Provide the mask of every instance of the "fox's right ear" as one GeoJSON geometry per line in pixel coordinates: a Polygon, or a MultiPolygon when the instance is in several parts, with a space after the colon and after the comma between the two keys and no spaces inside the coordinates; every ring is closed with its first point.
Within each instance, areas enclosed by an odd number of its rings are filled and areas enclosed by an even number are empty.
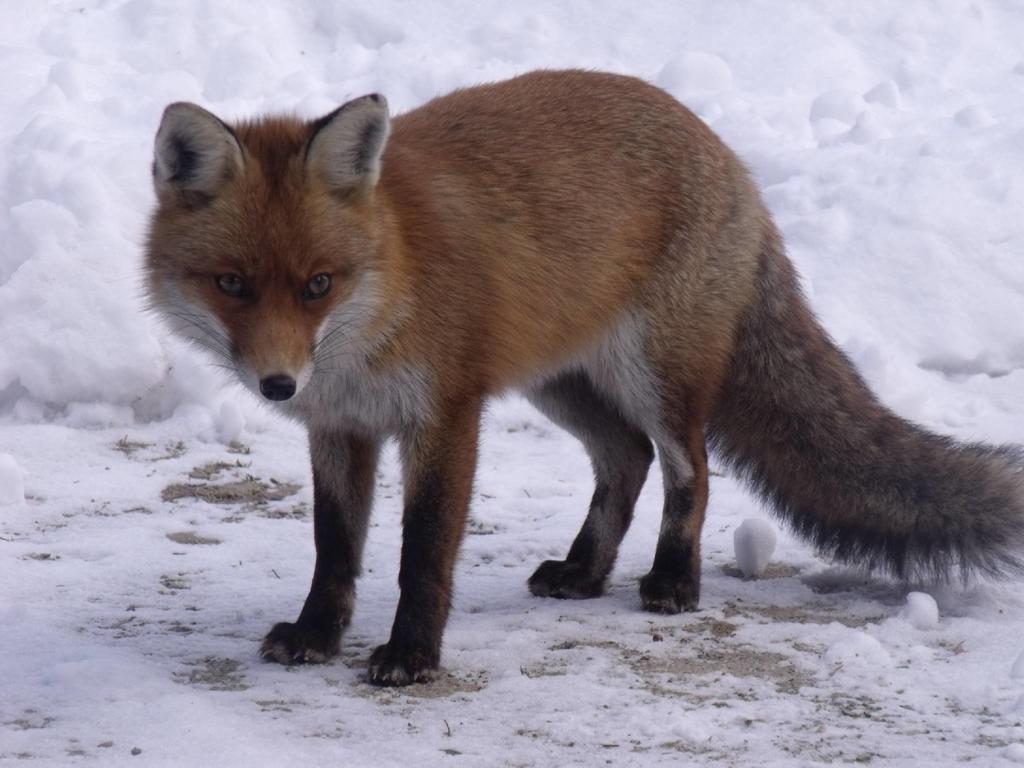
{"type": "Polygon", "coordinates": [[[243,167],[243,153],[234,132],[222,121],[210,112],[194,104],[179,101],[167,107],[156,135],[153,174],[155,188],[161,199],[178,193],[188,199],[207,199],[214,196],[222,184],[243,167]]]}

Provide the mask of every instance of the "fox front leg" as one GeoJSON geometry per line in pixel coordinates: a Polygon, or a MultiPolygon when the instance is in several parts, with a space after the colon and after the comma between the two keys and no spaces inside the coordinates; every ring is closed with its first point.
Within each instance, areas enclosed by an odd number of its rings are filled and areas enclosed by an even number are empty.
{"type": "Polygon", "coordinates": [[[294,622],[280,622],[265,636],[260,653],[265,659],[285,664],[324,662],[338,653],[342,634],[350,622],[355,599],[355,579],[359,572],[373,492],[379,449],[379,442],[342,432],[310,431],[310,444],[314,491],[314,530],[316,561],[311,587],[298,619],[294,622]]]}
{"type": "Polygon", "coordinates": [[[442,637],[450,606],[454,564],[465,526],[476,460],[480,410],[480,402],[474,399],[441,410],[431,427],[419,429],[402,439],[406,491],[403,518],[403,541],[399,579],[401,593],[389,641],[375,650],[371,656],[367,678],[373,685],[398,686],[429,680],[439,664],[442,637]]]}

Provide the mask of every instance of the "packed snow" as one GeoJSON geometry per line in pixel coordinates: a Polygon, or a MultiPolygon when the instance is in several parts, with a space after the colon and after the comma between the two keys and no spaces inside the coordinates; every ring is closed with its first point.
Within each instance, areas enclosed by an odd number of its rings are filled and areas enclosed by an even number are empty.
{"type": "Polygon", "coordinates": [[[564,555],[585,513],[593,478],[580,446],[514,396],[494,404],[486,419],[471,521],[456,574],[456,596],[436,683],[384,691],[361,682],[370,649],[386,638],[395,607],[400,530],[400,473],[393,449],[383,462],[356,614],[338,662],[290,670],[258,659],[259,640],[275,621],[295,618],[313,565],[308,458],[301,430],[276,418],[195,352],[173,341],[141,307],[140,254],[152,198],[149,175],[153,135],[165,103],[192,99],[229,120],[275,110],[316,117],[353,96],[380,90],[398,113],[451,89],[544,67],[586,67],[634,74],[655,82],[689,105],[743,157],[757,178],[822,321],[887,404],[930,429],[966,440],[1024,443],[1024,14],[1014,0],[794,3],[771,2],[411,3],[161,0],[5,1],[0,9],[0,504],[0,763],[137,765],[749,765],[1024,763],[1024,604],[1019,583],[901,584],[829,564],[783,530],[758,580],[746,580],[732,540],[742,522],[767,514],[714,460],[700,612],[665,618],[641,612],[636,580],[649,568],[660,521],[660,477],[652,470],[605,597],[577,603],[532,598],[524,582],[541,560],[564,555]]]}

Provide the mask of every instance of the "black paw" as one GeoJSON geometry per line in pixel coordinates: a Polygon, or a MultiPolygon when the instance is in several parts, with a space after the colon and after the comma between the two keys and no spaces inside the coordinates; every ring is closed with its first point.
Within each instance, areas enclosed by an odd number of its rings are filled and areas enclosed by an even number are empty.
{"type": "Polygon", "coordinates": [[[665,614],[677,614],[683,611],[697,611],[699,597],[699,586],[684,578],[665,573],[658,573],[651,571],[640,580],[640,591],[643,609],[650,612],[665,614]]]}
{"type": "Polygon", "coordinates": [[[584,567],[577,562],[548,560],[542,563],[528,580],[528,588],[533,595],[541,597],[550,597],[570,599],[585,599],[600,596],[604,589],[604,579],[596,578],[584,567]]]}
{"type": "Polygon", "coordinates": [[[414,683],[429,682],[433,677],[438,665],[437,660],[430,654],[419,651],[401,651],[388,643],[377,647],[371,655],[366,679],[372,684],[385,687],[399,687],[414,683]]]}
{"type": "Polygon", "coordinates": [[[263,659],[288,665],[304,663],[324,663],[337,654],[340,646],[340,630],[328,631],[319,628],[287,622],[283,622],[275,625],[262,642],[260,653],[263,659]]]}

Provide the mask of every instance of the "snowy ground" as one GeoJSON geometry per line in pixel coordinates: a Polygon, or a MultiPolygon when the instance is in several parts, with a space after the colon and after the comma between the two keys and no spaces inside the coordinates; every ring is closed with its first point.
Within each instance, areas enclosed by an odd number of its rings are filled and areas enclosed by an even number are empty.
{"type": "Polygon", "coordinates": [[[354,95],[380,89],[399,112],[449,89],[543,66],[583,66],[633,73],[658,82],[697,110],[752,165],[825,323],[890,406],[938,431],[969,439],[1024,443],[1024,11],[1015,2],[787,3],[646,3],[423,3],[118,1],[73,3],[6,0],[0,10],[0,505],[0,763],[199,765],[618,765],[1015,764],[1024,756],[1024,606],[1019,583],[941,588],[891,583],[830,567],[784,533],[764,579],[744,581],[734,566],[733,530],[763,510],[728,477],[715,477],[705,545],[703,610],[678,618],[640,613],[636,578],[648,569],[660,520],[659,478],[652,474],[605,598],[570,603],[530,598],[524,581],[541,560],[564,554],[590,499],[589,469],[580,448],[517,398],[496,403],[487,418],[471,528],[460,562],[440,681],[399,691],[375,690],[360,681],[370,648],[385,639],[395,608],[400,513],[397,463],[392,452],[382,467],[358,610],[338,663],[290,670],[258,660],[258,641],[273,622],[295,616],[312,569],[309,476],[301,431],[274,418],[191,352],[169,342],[138,307],[139,246],[152,199],[147,172],[153,131],[166,101],[193,99],[230,118],[278,108],[313,116],[354,95]],[[933,594],[941,617],[931,626],[926,601],[906,605],[912,589],[933,594]]]}

